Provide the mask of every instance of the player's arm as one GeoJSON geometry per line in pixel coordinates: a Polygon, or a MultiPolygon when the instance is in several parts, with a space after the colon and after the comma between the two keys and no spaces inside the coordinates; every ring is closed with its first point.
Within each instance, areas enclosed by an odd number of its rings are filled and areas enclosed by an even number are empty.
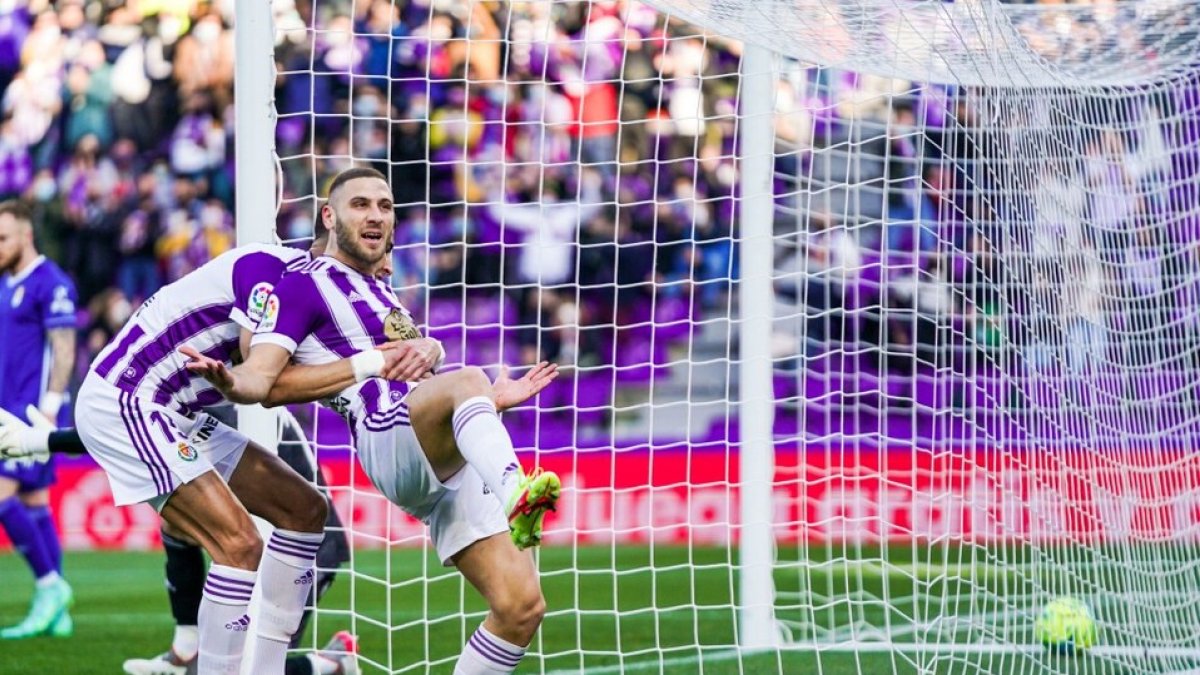
{"type": "Polygon", "coordinates": [[[69,280],[62,278],[41,299],[42,322],[51,354],[51,366],[46,389],[38,403],[39,410],[50,420],[55,420],[63,403],[74,365],[76,340],[76,292],[69,280]]]}
{"type": "Polygon", "coordinates": [[[74,327],[56,328],[48,331],[47,336],[51,353],[51,363],[47,389],[39,403],[39,409],[47,418],[55,419],[62,405],[74,366],[76,347],[76,333],[74,327]]]}
{"type": "Polygon", "coordinates": [[[260,403],[266,400],[275,382],[290,360],[291,353],[283,347],[273,344],[260,344],[252,347],[249,354],[242,363],[230,369],[224,362],[203,355],[192,346],[180,346],[179,351],[191,360],[185,365],[190,372],[203,377],[216,387],[226,399],[234,403],[247,404],[260,403]]]}

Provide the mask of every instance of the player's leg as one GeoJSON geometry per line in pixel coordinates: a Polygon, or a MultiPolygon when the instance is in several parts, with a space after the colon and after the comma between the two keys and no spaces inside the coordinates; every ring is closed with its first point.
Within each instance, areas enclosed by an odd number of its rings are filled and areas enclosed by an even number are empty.
{"type": "Polygon", "coordinates": [[[263,544],[249,515],[216,470],[210,470],[177,488],[164,504],[161,513],[163,519],[184,536],[199,543],[209,554],[212,559],[198,613],[199,639],[199,673],[238,673],[246,636],[249,629],[248,606],[253,588],[259,576],[258,570],[263,544]]]}
{"type": "Polygon", "coordinates": [[[491,381],[480,368],[470,367],[433,377],[410,392],[405,399],[413,429],[438,479],[444,481],[462,469],[464,462],[474,467],[495,497],[499,499],[508,516],[514,542],[522,549],[540,543],[543,519],[547,510],[553,510],[561,489],[558,477],[550,472],[536,471],[528,475],[521,469],[510,436],[501,422],[494,403],[491,381]]]}
{"type": "Polygon", "coordinates": [[[198,616],[206,577],[206,565],[201,548],[164,522],[161,531],[165,558],[165,580],[171,612],[176,624],[170,650],[152,658],[129,659],[122,664],[126,675],[188,675],[195,673],[199,648],[198,616]]]}
{"type": "Polygon", "coordinates": [[[514,672],[544,617],[545,605],[532,555],[526,551],[519,551],[508,536],[499,534],[477,541],[453,557],[452,561],[463,575],[480,593],[488,603],[489,614],[468,641],[455,667],[454,675],[482,675],[514,672]]]}
{"type": "Polygon", "coordinates": [[[0,639],[21,639],[46,634],[68,607],[72,599],[71,588],[57,571],[54,556],[48,551],[37,523],[20,497],[19,490],[28,473],[36,468],[9,462],[0,462],[0,517],[0,521],[14,546],[25,558],[35,577],[35,591],[29,614],[18,624],[0,631],[0,639]]]}
{"type": "Polygon", "coordinates": [[[284,463],[279,457],[252,443],[246,448],[229,481],[230,487],[250,512],[272,523],[276,528],[267,542],[260,572],[262,596],[257,625],[253,672],[279,672],[283,667],[288,646],[299,627],[307,600],[316,580],[315,560],[324,538],[324,526],[328,511],[327,502],[317,489],[284,463]]]}
{"type": "MultiPolygon", "coordinates": [[[[39,487],[22,492],[18,494],[38,532],[43,546],[52,563],[55,572],[65,579],[62,563],[62,550],[60,538],[50,508],[49,488],[40,486],[44,483],[49,484],[53,482],[53,466],[48,462],[41,469],[41,479],[36,483],[39,487]]],[[[49,634],[55,637],[70,637],[73,633],[73,623],[67,607],[50,626],[49,634]]]]}

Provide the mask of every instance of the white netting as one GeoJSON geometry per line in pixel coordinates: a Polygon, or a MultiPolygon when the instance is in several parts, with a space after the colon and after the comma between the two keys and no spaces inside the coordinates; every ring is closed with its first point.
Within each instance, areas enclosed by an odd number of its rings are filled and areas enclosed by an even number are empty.
{"type": "MultiPolygon", "coordinates": [[[[328,179],[353,163],[377,166],[392,178],[398,209],[395,285],[402,298],[447,346],[450,364],[517,365],[548,357],[567,367],[560,383],[505,419],[525,457],[567,475],[567,496],[539,560],[550,611],[523,667],[530,670],[808,672],[1157,672],[1199,667],[1196,549],[1200,508],[1195,375],[1200,225],[1196,218],[1200,102],[1195,5],[1186,1],[1016,7],[989,2],[654,2],[678,20],[633,2],[319,2],[291,9],[276,2],[280,165],[284,176],[280,235],[292,241],[308,235],[328,179]],[[776,618],[784,629],[785,647],[764,653],[738,652],[737,337],[738,133],[742,124],[771,124],[775,240],[773,337],[776,469],[774,493],[776,618]],[[1083,599],[1098,617],[1100,641],[1089,655],[1069,662],[1044,655],[1034,643],[1033,620],[1040,607],[1059,594],[1083,599]],[[772,114],[747,118],[739,73],[743,46],[737,38],[774,49],[772,114]]],[[[339,420],[307,410],[357,545],[349,594],[332,594],[322,631],[347,617],[362,639],[366,672],[446,672],[484,611],[478,597],[423,550],[423,529],[385,504],[347,456],[339,420]]]]}

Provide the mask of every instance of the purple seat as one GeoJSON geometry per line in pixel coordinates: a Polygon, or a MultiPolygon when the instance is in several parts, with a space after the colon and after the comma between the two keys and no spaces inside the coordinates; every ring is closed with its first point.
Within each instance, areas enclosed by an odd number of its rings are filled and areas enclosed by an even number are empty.
{"type": "Polygon", "coordinates": [[[459,299],[437,298],[432,298],[429,303],[429,309],[426,322],[429,327],[441,327],[459,325],[463,324],[463,310],[462,303],[459,299]]]}

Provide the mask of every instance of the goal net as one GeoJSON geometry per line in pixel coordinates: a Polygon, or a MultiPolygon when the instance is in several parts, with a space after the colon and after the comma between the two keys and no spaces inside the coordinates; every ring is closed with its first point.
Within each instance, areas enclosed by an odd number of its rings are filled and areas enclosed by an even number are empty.
{"type": "MultiPolygon", "coordinates": [[[[1200,75],[1200,6],[1180,0],[1041,5],[896,0],[414,1],[275,0],[276,141],[281,183],[278,236],[293,242],[309,237],[329,178],[352,165],[375,166],[391,178],[397,209],[394,288],[448,352],[447,368],[556,361],[565,373],[532,403],[503,416],[528,467],[536,463],[564,475],[565,495],[537,557],[549,612],[521,668],[529,672],[1133,673],[1200,670],[1200,459],[1196,456],[1200,313],[1200,75]],[[1033,627],[1046,603],[1065,596],[1084,602],[1096,622],[1096,644],[1071,658],[1045,651],[1033,627]],[[741,461],[764,423],[765,462],[741,461]],[[749,522],[769,523],[769,537],[750,547],[749,522]],[[757,170],[765,178],[757,188],[739,180],[757,170]],[[769,364],[769,379],[742,375],[769,364]],[[741,292],[755,278],[770,291],[741,292]]],[[[437,564],[421,526],[375,493],[354,460],[343,421],[313,406],[295,411],[310,432],[354,548],[353,559],[316,614],[311,645],[344,626],[360,635],[363,672],[448,672],[486,607],[454,571],[437,564]]]]}

